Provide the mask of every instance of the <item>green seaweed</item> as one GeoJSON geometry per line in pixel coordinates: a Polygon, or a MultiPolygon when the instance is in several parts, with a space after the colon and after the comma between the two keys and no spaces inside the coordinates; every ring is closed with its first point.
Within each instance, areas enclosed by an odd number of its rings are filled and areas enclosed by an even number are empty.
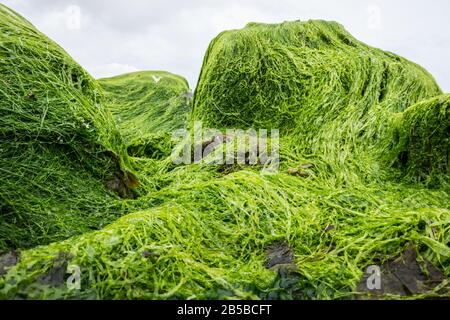
{"type": "MultiPolygon", "coordinates": [[[[296,22],[269,25],[252,23],[242,30],[226,31],[213,40],[205,57],[190,116],[174,103],[177,117],[163,117],[167,101],[149,101],[145,93],[133,95],[135,88],[146,88],[150,83],[133,85],[137,74],[123,76],[124,82],[113,80],[113,88],[101,83],[110,94],[109,103],[124,135],[130,140],[149,133],[162,132],[168,137],[171,131],[186,126],[194,131],[194,120],[212,128],[280,128],[280,171],[264,175],[258,166],[244,165],[229,167],[204,163],[176,166],[164,152],[156,156],[140,153],[129,159],[141,183],[138,199],[115,200],[123,209],[117,213],[131,212],[102,229],[20,252],[19,262],[0,277],[0,298],[65,299],[73,298],[118,299],[223,299],[298,298],[298,291],[303,299],[331,299],[352,298],[368,264],[380,265],[402,254],[408,246],[415,245],[420,257],[429,260],[448,278],[450,274],[450,207],[448,183],[448,96],[443,95],[431,75],[415,64],[393,54],[369,47],[355,39],[337,23],[320,21],[296,22]],[[284,241],[291,250],[296,267],[295,278],[281,280],[293,283],[288,286],[282,283],[276,271],[266,268],[267,248],[284,241]],[[67,288],[66,283],[69,273],[59,282],[44,281],[62,265],[77,265],[80,269],[80,290],[67,288]],[[308,169],[308,174],[292,175],[302,166],[308,169]]],[[[407,297],[413,299],[448,296],[436,290],[407,297]]],[[[178,102],[179,95],[176,91],[172,97],[178,102]]]]}
{"type": "Polygon", "coordinates": [[[99,80],[107,98],[107,106],[112,113],[127,144],[129,154],[133,156],[146,156],[152,158],[163,158],[169,156],[174,144],[170,143],[170,135],[174,130],[184,128],[187,122],[190,111],[189,101],[190,93],[187,81],[179,76],[161,71],[147,71],[143,72],[137,72],[99,80]]]}
{"type": "Polygon", "coordinates": [[[0,4],[0,177],[2,184],[0,191],[0,251],[18,247],[23,248],[44,244],[95,229],[113,221],[122,212],[120,203],[113,202],[116,196],[105,187],[104,183],[115,175],[117,168],[130,168],[128,156],[120,134],[110,114],[102,104],[101,90],[97,83],[56,44],[41,33],[19,15],[0,4]]]}
{"type": "Polygon", "coordinates": [[[449,183],[448,177],[450,166],[450,95],[447,94],[423,101],[409,108],[403,113],[398,116],[396,129],[394,132],[394,145],[393,150],[395,165],[403,169],[406,175],[409,179],[419,183],[424,183],[432,187],[438,187],[449,183]]]}

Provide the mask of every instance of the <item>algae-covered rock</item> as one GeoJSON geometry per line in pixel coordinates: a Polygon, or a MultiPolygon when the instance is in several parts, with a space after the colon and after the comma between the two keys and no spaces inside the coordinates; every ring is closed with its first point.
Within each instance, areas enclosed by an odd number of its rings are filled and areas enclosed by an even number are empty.
{"type": "Polygon", "coordinates": [[[103,105],[100,87],[64,50],[37,30],[23,18],[4,6],[0,5],[0,194],[0,250],[17,247],[28,247],[53,241],[96,228],[113,219],[114,195],[105,188],[104,184],[127,166],[126,150],[112,117],[103,105]]]}
{"type": "MultiPolygon", "coordinates": [[[[228,171],[224,166],[197,164],[176,166],[153,148],[135,153],[147,158],[132,158],[145,187],[140,198],[119,202],[129,213],[101,229],[21,252],[17,259],[6,256],[0,282],[0,298],[197,299],[252,299],[283,298],[340,299],[353,297],[366,266],[384,264],[401,255],[411,243],[417,248],[417,258],[426,259],[442,274],[443,286],[450,276],[449,260],[450,254],[449,196],[446,189],[396,181],[388,175],[402,151],[411,153],[398,171],[403,174],[415,166],[429,174],[428,165],[420,163],[419,155],[429,142],[443,150],[429,154],[436,164],[432,171],[446,172],[443,157],[448,140],[440,141],[447,127],[446,98],[421,101],[442,94],[433,78],[422,68],[400,57],[362,44],[335,23],[312,21],[272,25],[250,24],[244,29],[224,32],[213,41],[207,52],[195,96],[192,120],[203,120],[205,127],[281,128],[280,165],[283,169],[266,175],[247,165],[228,171]],[[274,263],[267,254],[282,243],[282,264],[274,263]]],[[[100,81],[108,94],[109,104],[128,142],[160,132],[166,135],[186,123],[187,115],[177,95],[188,88],[182,79],[176,77],[173,89],[156,90],[152,84],[164,83],[164,76],[138,73],[100,81]]],[[[23,180],[23,184],[44,180],[56,171],[61,179],[48,193],[79,187],[86,199],[73,198],[81,203],[91,200],[86,184],[95,180],[91,170],[72,170],[76,181],[66,181],[60,163],[72,168],[74,154],[57,149],[52,159],[25,152],[31,159],[50,159],[40,167],[48,168],[46,176],[40,180],[23,180]]],[[[94,210],[99,215],[113,212],[114,203],[108,197],[86,209],[86,222],[94,210]]],[[[55,210],[53,226],[65,225],[70,231],[69,217],[77,217],[74,209],[66,211],[55,210]]],[[[409,298],[421,298],[443,296],[435,285],[409,298]]],[[[35,198],[27,199],[19,189],[14,195],[29,205],[35,198]]],[[[54,208],[51,196],[42,208],[54,208]]],[[[168,148],[163,137],[158,143],[161,150],[168,148]]],[[[77,150],[76,155],[85,153],[69,145],[66,150],[77,150]]],[[[39,217],[40,227],[49,221],[39,217]]],[[[134,147],[127,142],[128,152],[134,147]]],[[[1,235],[9,238],[4,228],[1,235]]]]}
{"type": "Polygon", "coordinates": [[[396,125],[393,121],[397,115],[418,102],[442,94],[440,89],[431,75],[420,66],[392,53],[371,47],[357,40],[338,23],[318,20],[298,21],[273,24],[250,23],[244,29],[224,31],[212,41],[207,51],[194,97],[193,118],[199,120],[212,127],[271,128],[279,129],[282,137],[281,153],[288,153],[287,158],[312,155],[326,167],[326,171],[346,183],[360,179],[385,179],[385,172],[388,166],[381,160],[392,147],[391,131],[396,125]]]}
{"type": "Polygon", "coordinates": [[[129,153],[134,156],[147,156],[153,158],[160,158],[169,155],[173,146],[170,142],[171,133],[175,130],[185,128],[190,111],[190,93],[187,81],[180,76],[162,71],[146,71],[126,74],[110,78],[100,79],[99,82],[104,90],[108,100],[108,107],[111,111],[127,143],[129,153]]]}
{"type": "Polygon", "coordinates": [[[317,133],[327,122],[339,120],[344,121],[342,115],[352,111],[358,112],[356,120],[363,120],[368,111],[378,105],[393,111],[402,111],[419,100],[439,94],[440,90],[431,75],[419,66],[399,56],[373,48],[357,40],[338,23],[315,20],[305,22],[297,21],[278,24],[251,23],[242,29],[223,32],[211,42],[205,57],[194,100],[194,114],[196,118],[204,121],[209,125],[221,127],[226,126],[279,128],[285,131],[296,130],[304,136],[317,133]]]}

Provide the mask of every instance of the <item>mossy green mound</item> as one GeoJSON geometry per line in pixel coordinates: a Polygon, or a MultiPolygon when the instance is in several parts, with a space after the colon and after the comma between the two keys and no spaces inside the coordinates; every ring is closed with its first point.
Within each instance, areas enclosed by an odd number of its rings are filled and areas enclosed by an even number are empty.
{"type": "Polygon", "coordinates": [[[284,151],[316,158],[330,168],[331,176],[338,177],[344,182],[351,182],[366,177],[373,179],[384,179],[384,163],[376,161],[387,152],[386,147],[391,142],[392,136],[390,130],[396,126],[392,121],[396,115],[419,101],[439,95],[441,91],[432,76],[421,67],[397,55],[371,47],[355,39],[338,23],[312,20],[305,22],[287,22],[280,24],[262,24],[252,23],[240,30],[225,31],[212,41],[206,54],[194,99],[194,118],[211,127],[270,128],[279,129],[284,140],[284,151]]]}
{"type": "Polygon", "coordinates": [[[395,165],[399,166],[405,170],[406,175],[416,182],[426,182],[430,185],[438,186],[443,183],[450,183],[448,176],[450,172],[450,95],[447,94],[423,101],[409,108],[399,116],[394,138],[395,165]]]}
{"type": "Polygon", "coordinates": [[[175,130],[185,128],[190,110],[190,95],[188,83],[184,78],[164,71],[147,71],[145,72],[137,72],[99,80],[100,84],[104,90],[108,100],[108,106],[114,116],[121,132],[127,142],[129,153],[134,156],[147,156],[153,158],[162,158],[170,153],[173,146],[170,142],[171,133],[175,130]]]}
{"type": "Polygon", "coordinates": [[[119,211],[113,200],[116,196],[104,187],[106,181],[113,178],[119,168],[127,166],[127,154],[120,135],[109,112],[103,107],[100,88],[93,79],[58,46],[21,17],[0,4],[0,178],[2,182],[0,189],[0,251],[17,247],[29,247],[54,241],[97,228],[112,221],[119,211]]]}
{"type": "MultiPolygon", "coordinates": [[[[208,50],[195,96],[192,120],[204,120],[204,127],[281,128],[280,151],[281,155],[280,172],[262,175],[258,166],[233,166],[198,164],[175,166],[170,158],[133,158],[133,164],[142,182],[141,198],[121,202],[129,213],[103,229],[19,253],[18,261],[4,268],[0,281],[0,298],[17,298],[187,299],[224,298],[336,299],[352,298],[368,265],[381,265],[402,254],[408,246],[414,246],[420,258],[430,261],[445,277],[450,278],[450,205],[447,182],[448,170],[443,156],[448,148],[447,119],[447,96],[432,98],[442,93],[431,76],[420,67],[392,54],[368,47],[354,39],[337,24],[317,21],[273,25],[251,24],[243,30],[225,32],[213,41],[208,50]],[[290,249],[287,265],[273,265],[268,254],[274,244],[290,249]],[[424,157],[435,164],[430,171],[428,162],[422,163],[419,155],[429,142],[440,147],[424,157]],[[69,289],[66,282],[78,267],[80,272],[80,288],[69,289]],[[438,174],[444,178],[430,188],[430,180],[438,174]],[[308,171],[293,175],[294,169],[303,166],[308,171]]],[[[409,298],[445,297],[449,294],[440,290],[449,283],[444,281],[431,290],[410,292],[409,298]]],[[[139,107],[132,101],[130,108],[139,107]]]]}
{"type": "Polygon", "coordinates": [[[439,94],[440,90],[431,75],[419,66],[396,55],[365,45],[354,38],[338,23],[314,20],[305,22],[287,22],[280,24],[263,24],[251,23],[242,29],[223,32],[211,42],[205,57],[194,101],[194,116],[212,127],[236,127],[277,128],[286,133],[295,132],[301,139],[319,133],[323,126],[331,122],[347,122],[339,116],[351,114],[359,123],[366,119],[368,113],[377,106],[395,112],[402,111],[418,101],[439,94]]]}

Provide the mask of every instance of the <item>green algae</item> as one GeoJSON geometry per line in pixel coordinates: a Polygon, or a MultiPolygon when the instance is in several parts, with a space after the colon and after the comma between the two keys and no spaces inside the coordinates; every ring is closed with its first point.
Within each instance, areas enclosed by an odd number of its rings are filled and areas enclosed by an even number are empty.
{"type": "Polygon", "coordinates": [[[147,71],[145,72],[137,72],[99,80],[107,98],[107,106],[114,116],[120,131],[127,143],[129,155],[138,156],[146,156],[152,158],[162,158],[169,155],[174,146],[170,142],[170,135],[174,130],[184,128],[187,122],[190,111],[189,100],[190,95],[188,83],[184,78],[167,72],[159,71],[147,71]]]}
{"type": "Polygon", "coordinates": [[[0,176],[2,183],[0,190],[0,250],[30,247],[55,241],[98,228],[111,222],[120,215],[120,204],[114,202],[116,196],[105,188],[104,183],[113,177],[118,167],[125,168],[129,166],[127,153],[121,137],[110,114],[103,106],[100,87],[67,53],[16,13],[1,5],[0,12],[0,176]]]}
{"type": "MultiPolygon", "coordinates": [[[[416,247],[420,257],[428,259],[448,278],[450,274],[450,207],[448,183],[448,96],[443,96],[433,78],[422,68],[396,55],[366,46],[352,37],[339,24],[320,21],[309,21],[267,25],[254,23],[241,30],[226,31],[213,40],[207,52],[195,96],[190,123],[200,120],[211,128],[280,128],[280,171],[272,174],[261,174],[259,166],[239,166],[229,172],[221,165],[196,164],[174,165],[170,157],[156,156],[135,157],[130,160],[141,182],[138,199],[118,201],[129,214],[102,229],[22,252],[17,263],[0,280],[0,297],[45,299],[78,298],[114,299],[226,299],[295,298],[278,283],[278,273],[266,268],[266,249],[284,240],[291,248],[297,268],[294,286],[304,299],[328,299],[351,298],[367,266],[386,262],[400,255],[412,244],[416,247]],[[66,257],[66,264],[80,266],[81,290],[69,289],[64,281],[49,284],[41,280],[61,263],[61,256],[66,257]],[[289,175],[289,168],[313,163],[310,174],[306,177],[289,175]]],[[[161,131],[168,134],[179,126],[184,127],[188,118],[171,122],[166,119],[154,127],[145,110],[158,122],[160,118],[152,113],[153,103],[123,94],[130,99],[130,114],[138,117],[120,130],[129,137],[161,131]]],[[[110,92],[132,92],[134,79],[110,92]]],[[[414,299],[442,296],[437,292],[409,296],[414,299]]],[[[112,107],[119,108],[114,117],[119,117],[121,104],[117,96],[112,107]]]]}

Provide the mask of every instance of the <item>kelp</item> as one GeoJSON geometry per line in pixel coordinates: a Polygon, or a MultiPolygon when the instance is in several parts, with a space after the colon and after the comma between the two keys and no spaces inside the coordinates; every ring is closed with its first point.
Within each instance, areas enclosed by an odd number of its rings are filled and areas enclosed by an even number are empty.
{"type": "MultiPolygon", "coordinates": [[[[205,128],[280,129],[280,170],[275,173],[263,173],[258,165],[174,164],[171,157],[133,157],[131,162],[141,181],[138,199],[120,201],[129,213],[103,229],[18,253],[18,262],[8,267],[0,280],[0,296],[4,298],[67,299],[71,298],[98,299],[294,299],[336,299],[353,297],[368,265],[383,265],[401,255],[408,248],[414,247],[420,259],[427,259],[448,278],[450,274],[450,214],[448,187],[448,96],[444,96],[432,77],[421,67],[393,54],[369,47],[356,40],[337,23],[320,21],[296,22],[269,25],[252,23],[242,30],[226,31],[213,40],[207,52],[196,91],[188,127],[193,130],[193,121],[203,121],[205,128]],[[287,275],[268,268],[267,250],[280,243],[288,247],[297,268],[287,275]],[[66,282],[74,283],[73,270],[79,270],[79,288],[68,286],[66,282]]],[[[402,297],[412,299],[449,296],[440,289],[449,283],[443,280],[435,289],[402,297]]],[[[130,137],[136,128],[151,128],[151,118],[148,123],[130,121],[130,137]]],[[[164,120],[155,130],[169,131],[164,120]]],[[[131,95],[130,108],[139,109],[131,95]]],[[[382,298],[401,298],[395,295],[382,298]]]]}

